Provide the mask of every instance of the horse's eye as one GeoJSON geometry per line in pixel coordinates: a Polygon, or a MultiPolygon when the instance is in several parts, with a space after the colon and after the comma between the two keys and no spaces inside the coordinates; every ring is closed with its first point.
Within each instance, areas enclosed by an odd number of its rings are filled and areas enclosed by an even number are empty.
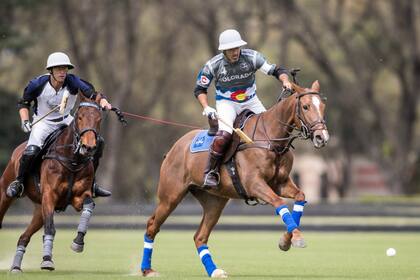
{"type": "Polygon", "coordinates": [[[303,105],[303,109],[306,110],[310,109],[309,108],[309,106],[307,105],[303,105]]]}

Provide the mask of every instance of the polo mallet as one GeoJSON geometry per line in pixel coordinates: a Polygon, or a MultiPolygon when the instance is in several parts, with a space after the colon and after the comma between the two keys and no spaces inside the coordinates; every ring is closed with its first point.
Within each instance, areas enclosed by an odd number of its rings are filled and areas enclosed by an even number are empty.
{"type": "Polygon", "coordinates": [[[65,93],[63,96],[61,103],[53,108],[43,116],[31,124],[31,128],[32,127],[39,122],[44,119],[52,113],[58,110],[59,110],[60,114],[64,115],[64,110],[67,104],[67,103],[69,96],[69,92],[65,92],[65,93]]]}
{"type": "Polygon", "coordinates": [[[39,122],[45,118],[52,113],[56,111],[60,108],[60,105],[57,105],[43,116],[34,122],[33,123],[32,122],[30,126],[32,127],[39,122]]]}
{"type": "Polygon", "coordinates": [[[234,128],[221,118],[218,116],[217,115],[217,119],[234,131],[243,141],[249,144],[250,144],[254,143],[252,139],[247,136],[242,130],[238,128],[234,128]]]}
{"type": "Polygon", "coordinates": [[[64,94],[60,104],[60,108],[59,113],[62,115],[64,115],[64,111],[66,107],[68,101],[69,95],[69,91],[66,91],[64,94]]]}

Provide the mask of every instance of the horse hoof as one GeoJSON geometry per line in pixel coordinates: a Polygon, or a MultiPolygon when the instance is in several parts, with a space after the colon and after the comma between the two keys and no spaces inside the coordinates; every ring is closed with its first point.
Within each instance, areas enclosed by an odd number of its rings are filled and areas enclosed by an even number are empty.
{"type": "Polygon", "coordinates": [[[20,267],[13,267],[12,269],[11,267],[10,273],[16,274],[21,273],[22,273],[22,271],[20,267]]]}
{"type": "Polygon", "coordinates": [[[145,277],[158,277],[160,276],[158,272],[153,270],[154,269],[148,269],[143,271],[142,270],[142,275],[145,277]]]}
{"type": "Polygon", "coordinates": [[[43,270],[47,270],[51,271],[55,270],[55,268],[54,264],[52,260],[51,261],[49,260],[45,260],[41,262],[40,268],[43,270]]]}
{"type": "Polygon", "coordinates": [[[83,244],[81,245],[74,242],[73,243],[72,241],[71,248],[74,252],[79,253],[83,252],[84,248],[84,245],[83,244]]]}
{"type": "Polygon", "coordinates": [[[295,239],[297,240],[292,239],[292,242],[291,240],[293,247],[300,248],[305,248],[307,246],[305,241],[302,237],[302,239],[295,239]]]}
{"type": "Polygon", "coordinates": [[[292,242],[291,243],[292,234],[287,232],[286,231],[280,239],[278,245],[280,250],[284,251],[288,251],[290,249],[292,242]]]}
{"type": "Polygon", "coordinates": [[[220,269],[216,269],[212,272],[211,277],[212,278],[228,278],[227,272],[223,271],[225,270],[220,269]]]}

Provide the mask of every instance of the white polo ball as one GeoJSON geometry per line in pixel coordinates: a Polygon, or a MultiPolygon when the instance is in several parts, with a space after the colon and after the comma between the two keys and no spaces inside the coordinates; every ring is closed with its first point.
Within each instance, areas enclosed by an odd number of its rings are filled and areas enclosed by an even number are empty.
{"type": "Polygon", "coordinates": [[[390,257],[395,256],[396,254],[396,250],[393,248],[388,248],[386,251],[386,255],[390,257]]]}

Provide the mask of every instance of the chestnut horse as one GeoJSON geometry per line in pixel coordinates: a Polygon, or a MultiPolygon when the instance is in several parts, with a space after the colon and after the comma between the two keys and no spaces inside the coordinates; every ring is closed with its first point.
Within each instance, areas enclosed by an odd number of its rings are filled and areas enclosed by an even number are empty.
{"type": "MultiPolygon", "coordinates": [[[[310,89],[293,84],[293,90],[288,97],[282,99],[267,111],[249,118],[242,130],[254,140],[253,144],[241,144],[234,155],[237,165],[237,173],[248,196],[265,202],[273,206],[286,224],[288,230],[282,237],[279,244],[280,249],[287,251],[291,245],[302,248],[306,246],[303,236],[298,227],[305,202],[305,195],[295,184],[289,176],[293,162],[293,155],[289,148],[292,141],[296,138],[310,139],[316,148],[321,148],[327,143],[329,136],[324,119],[325,105],[319,94],[320,86],[316,80],[310,89]],[[292,215],[288,210],[285,200],[280,197],[295,199],[295,203],[292,215]]],[[[203,177],[208,157],[207,153],[190,153],[190,145],[198,130],[188,133],[178,140],[169,151],[162,163],[157,191],[158,203],[153,215],[149,218],[144,239],[143,259],[141,269],[144,276],[158,276],[157,272],[152,269],[151,262],[154,240],[163,223],[189,191],[198,200],[203,209],[203,215],[200,226],[194,236],[194,241],[200,258],[209,276],[222,278],[227,277],[227,272],[217,268],[212,259],[207,244],[211,231],[216,224],[228,200],[241,198],[236,191],[226,168],[222,168],[220,183],[217,189],[202,189],[203,177]]]]}
{"type": "MultiPolygon", "coordinates": [[[[94,169],[92,158],[96,148],[102,116],[99,104],[100,94],[95,101],[82,97],[73,122],[67,127],[62,132],[52,144],[43,158],[40,168],[40,186],[34,182],[36,180],[31,176],[27,176],[25,183],[25,194],[34,202],[34,209],[32,221],[18,240],[16,252],[11,269],[12,272],[21,272],[21,262],[27,246],[33,234],[44,225],[43,248],[43,258],[40,269],[55,270],[52,258],[52,252],[55,230],[53,218],[55,210],[64,210],[68,205],[72,205],[77,212],[83,210],[78,229],[78,233],[71,246],[74,251],[79,252],[83,251],[84,237],[94,205],[91,189],[94,177],[94,169]]],[[[0,180],[0,228],[6,211],[14,200],[6,196],[6,187],[15,179],[19,166],[19,160],[26,145],[26,141],[15,149],[9,162],[0,180]]]]}

